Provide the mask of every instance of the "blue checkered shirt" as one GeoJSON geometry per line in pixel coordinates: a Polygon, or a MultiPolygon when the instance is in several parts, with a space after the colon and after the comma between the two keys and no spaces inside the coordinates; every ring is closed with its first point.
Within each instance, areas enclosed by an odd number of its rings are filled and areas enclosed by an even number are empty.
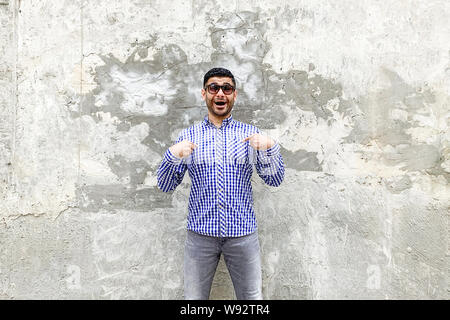
{"type": "Polygon", "coordinates": [[[257,227],[253,205],[251,178],[254,165],[258,174],[267,185],[274,186],[279,186],[284,178],[284,166],[278,142],[268,150],[255,150],[246,142],[241,142],[245,138],[260,131],[257,127],[233,120],[232,116],[224,119],[220,128],[215,127],[206,116],[203,121],[181,131],[176,142],[188,140],[199,146],[188,157],[180,159],[174,156],[168,149],[165,153],[157,173],[158,187],[165,192],[173,191],[182,181],[187,169],[192,182],[189,199],[187,225],[187,229],[203,235],[219,237],[239,237],[255,232],[257,227]]]}

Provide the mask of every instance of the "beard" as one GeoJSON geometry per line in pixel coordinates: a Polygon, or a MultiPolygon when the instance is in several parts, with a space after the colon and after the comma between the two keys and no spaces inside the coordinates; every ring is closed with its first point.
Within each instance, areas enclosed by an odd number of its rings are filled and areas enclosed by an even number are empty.
{"type": "Polygon", "coordinates": [[[212,100],[207,103],[207,105],[208,111],[215,116],[223,118],[227,117],[231,112],[233,107],[234,101],[230,101],[228,99],[222,106],[219,101],[218,103],[212,100]]]}

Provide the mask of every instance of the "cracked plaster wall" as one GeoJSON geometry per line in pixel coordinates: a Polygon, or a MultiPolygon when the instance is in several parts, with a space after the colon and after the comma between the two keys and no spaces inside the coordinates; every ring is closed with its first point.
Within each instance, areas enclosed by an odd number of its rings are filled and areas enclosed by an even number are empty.
{"type": "MultiPolygon", "coordinates": [[[[287,169],[284,183],[279,188],[266,187],[255,174],[253,183],[263,262],[263,292],[266,299],[441,299],[449,297],[449,153],[450,57],[450,2],[441,0],[387,1],[174,1],[0,0],[0,297],[4,299],[71,298],[104,299],[182,299],[182,260],[189,186],[189,175],[172,195],[157,190],[155,174],[164,151],[173,143],[179,130],[201,120],[207,112],[200,95],[203,74],[214,65],[230,68],[237,78],[238,98],[232,115],[237,119],[256,125],[280,142],[287,169]]],[[[211,293],[212,299],[235,298],[226,267],[220,262],[211,293]]]]}

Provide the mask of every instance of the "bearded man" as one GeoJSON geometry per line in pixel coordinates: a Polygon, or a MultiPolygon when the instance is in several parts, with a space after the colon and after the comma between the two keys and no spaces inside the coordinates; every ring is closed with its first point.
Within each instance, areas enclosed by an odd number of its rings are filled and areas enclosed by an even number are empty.
{"type": "Polygon", "coordinates": [[[241,300],[262,299],[262,280],[260,250],[253,201],[251,178],[254,165],[257,173],[267,185],[276,187],[280,185],[284,177],[284,166],[279,144],[269,137],[261,134],[257,127],[233,119],[231,113],[237,96],[236,81],[232,73],[225,68],[212,68],[204,76],[201,94],[209,112],[201,122],[181,131],[175,143],[165,153],[158,171],[158,187],[165,192],[171,192],[181,183],[187,169],[192,182],[189,199],[184,261],[184,289],[185,299],[196,299],[205,300],[209,298],[212,283],[218,263],[222,254],[231,277],[237,299],[241,300]]]}

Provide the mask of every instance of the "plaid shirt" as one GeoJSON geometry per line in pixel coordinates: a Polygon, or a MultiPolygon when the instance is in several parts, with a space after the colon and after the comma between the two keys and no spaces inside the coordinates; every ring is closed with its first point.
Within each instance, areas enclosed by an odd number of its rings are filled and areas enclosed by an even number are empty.
{"type": "Polygon", "coordinates": [[[279,186],[284,178],[284,166],[278,142],[269,149],[262,151],[253,150],[248,141],[242,143],[243,139],[260,131],[257,127],[233,120],[232,116],[224,119],[220,128],[215,127],[206,116],[202,122],[181,131],[176,142],[188,140],[194,143],[198,146],[187,158],[178,159],[167,149],[157,173],[158,187],[165,192],[173,191],[182,181],[187,169],[192,182],[189,199],[187,229],[205,235],[219,237],[235,237],[242,236],[255,232],[257,227],[253,205],[251,179],[254,164],[258,174],[267,185],[274,186],[279,186]]]}

